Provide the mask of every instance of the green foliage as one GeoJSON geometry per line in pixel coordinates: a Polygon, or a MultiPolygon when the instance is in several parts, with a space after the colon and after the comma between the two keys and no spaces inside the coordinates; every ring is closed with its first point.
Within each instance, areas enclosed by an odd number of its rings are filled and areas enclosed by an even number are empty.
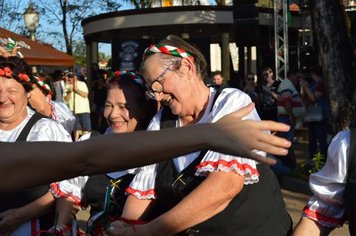
{"type": "Polygon", "coordinates": [[[326,159],[319,151],[318,153],[317,153],[313,156],[312,161],[307,161],[309,162],[303,161],[299,163],[298,163],[296,168],[292,173],[291,175],[296,178],[301,179],[307,181],[309,180],[309,175],[317,172],[324,166],[326,159]]]}

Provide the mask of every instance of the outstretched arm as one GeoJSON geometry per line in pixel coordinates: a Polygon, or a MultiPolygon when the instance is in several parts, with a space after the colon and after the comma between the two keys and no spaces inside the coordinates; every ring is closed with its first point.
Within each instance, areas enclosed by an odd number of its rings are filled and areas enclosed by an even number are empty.
{"type": "Polygon", "coordinates": [[[260,156],[252,151],[255,149],[278,155],[286,155],[291,142],[262,131],[268,130],[286,132],[290,126],[270,121],[239,120],[250,113],[254,106],[250,105],[245,108],[224,117],[216,123],[166,129],[159,131],[141,131],[130,133],[98,136],[86,141],[75,143],[32,142],[0,143],[0,178],[8,181],[0,181],[0,192],[11,191],[81,175],[89,175],[114,171],[155,163],[166,159],[203,149],[209,149],[224,153],[248,157],[269,164],[274,164],[273,160],[260,156]]]}

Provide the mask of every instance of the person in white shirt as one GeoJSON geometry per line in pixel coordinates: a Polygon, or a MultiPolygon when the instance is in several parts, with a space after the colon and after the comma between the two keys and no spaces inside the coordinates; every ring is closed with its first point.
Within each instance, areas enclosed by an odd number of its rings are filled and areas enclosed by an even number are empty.
{"type": "MultiPolygon", "coordinates": [[[[50,141],[71,142],[71,137],[67,131],[58,123],[35,112],[27,106],[32,88],[31,77],[32,76],[30,68],[23,59],[16,57],[0,57],[0,142],[12,142],[21,141],[25,142],[44,141],[50,141]]],[[[49,185],[44,185],[29,189],[25,188],[15,193],[8,193],[1,192],[0,212],[0,234],[5,235],[10,233],[14,236],[19,235],[30,235],[45,229],[50,226],[50,220],[54,218],[54,212],[50,210],[54,202],[54,198],[48,191],[49,185]]],[[[26,161],[31,162],[31,157],[26,161]]]]}

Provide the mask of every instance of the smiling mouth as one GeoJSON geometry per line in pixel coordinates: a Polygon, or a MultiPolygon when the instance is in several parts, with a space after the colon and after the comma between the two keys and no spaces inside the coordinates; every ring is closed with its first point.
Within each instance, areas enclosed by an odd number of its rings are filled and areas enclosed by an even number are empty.
{"type": "Polygon", "coordinates": [[[125,122],[123,121],[114,121],[116,122],[111,121],[110,123],[112,128],[119,128],[123,126],[125,122]]]}

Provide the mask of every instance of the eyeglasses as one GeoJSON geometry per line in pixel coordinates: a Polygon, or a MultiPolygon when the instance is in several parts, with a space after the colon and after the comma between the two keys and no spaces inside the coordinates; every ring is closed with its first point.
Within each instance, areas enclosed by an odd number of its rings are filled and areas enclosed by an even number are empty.
{"type": "Polygon", "coordinates": [[[254,77],[247,77],[246,80],[250,81],[254,81],[254,77]]]}
{"type": "Polygon", "coordinates": [[[148,91],[146,93],[150,99],[156,100],[155,99],[155,93],[159,93],[163,92],[164,88],[163,86],[164,78],[164,77],[168,72],[170,68],[171,67],[168,67],[164,69],[164,70],[151,84],[148,91]]]}

